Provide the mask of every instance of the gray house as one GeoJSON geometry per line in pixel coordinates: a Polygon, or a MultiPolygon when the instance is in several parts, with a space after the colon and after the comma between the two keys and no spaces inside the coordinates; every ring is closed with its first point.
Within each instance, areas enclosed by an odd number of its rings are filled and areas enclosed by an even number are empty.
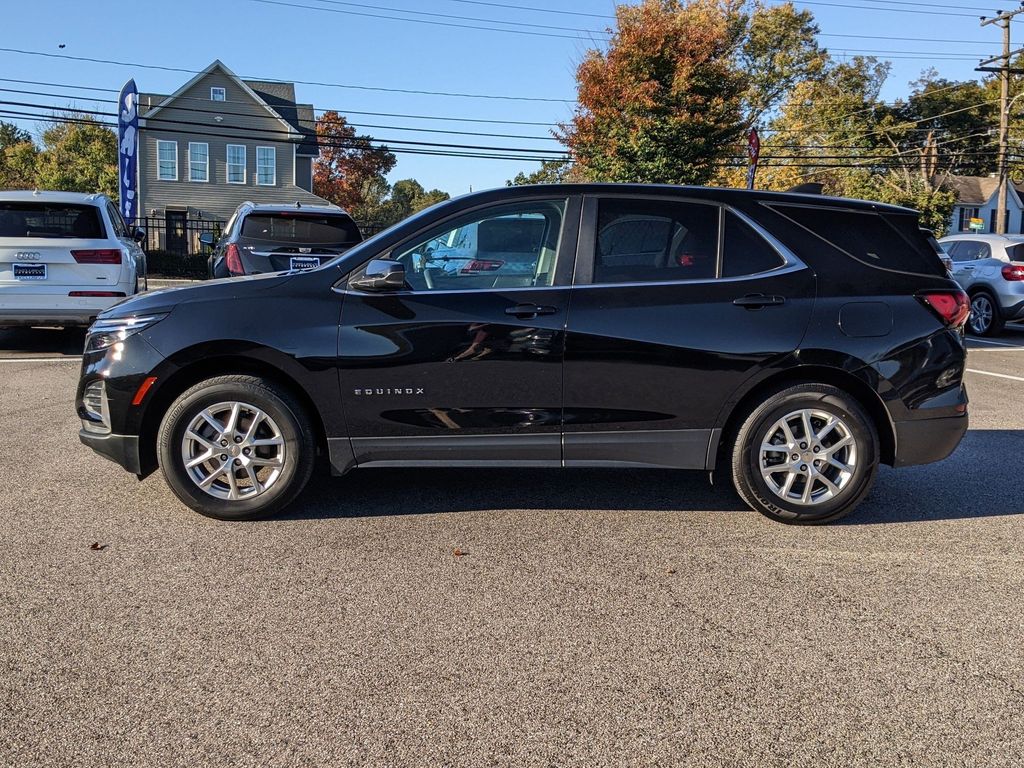
{"type": "Polygon", "coordinates": [[[197,228],[192,222],[225,222],[241,202],[328,204],[312,192],[312,160],[319,155],[313,105],[296,103],[294,83],[241,80],[218,59],[171,95],[140,93],[139,150],[139,216],[160,225],[159,242],[151,242],[149,246],[174,251],[188,248],[197,228]]]}

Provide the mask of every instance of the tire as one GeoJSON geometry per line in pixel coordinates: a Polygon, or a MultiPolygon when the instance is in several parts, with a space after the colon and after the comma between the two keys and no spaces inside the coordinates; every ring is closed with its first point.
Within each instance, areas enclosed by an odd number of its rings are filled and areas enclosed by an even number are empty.
{"type": "Polygon", "coordinates": [[[841,389],[825,384],[801,384],[774,391],[744,419],[738,431],[732,457],[733,483],[740,497],[753,509],[776,521],[792,524],[820,524],[837,520],[852,511],[868,493],[874,482],[879,462],[879,441],[875,425],[854,398],[841,389]],[[821,437],[804,441],[803,412],[807,412],[813,434],[821,437]],[[794,471],[782,469],[763,475],[762,462],[770,468],[788,462],[794,471]],[[793,446],[788,450],[764,451],[762,446],[783,443],[793,446]],[[850,471],[843,471],[831,463],[830,457],[850,471]],[[827,431],[823,428],[831,418],[837,421],[827,431]],[[821,473],[817,471],[814,461],[821,462],[821,473]],[[780,424],[784,421],[789,429],[789,436],[780,424]],[[811,489],[807,494],[808,477],[811,489]]]}
{"type": "Polygon", "coordinates": [[[200,514],[220,520],[248,520],[270,516],[291,503],[308,483],[315,461],[316,446],[312,426],[303,406],[288,390],[261,378],[247,375],[226,375],[202,381],[180,395],[165,414],[158,433],[157,454],[160,467],[170,488],[181,501],[200,514]],[[191,468],[186,465],[189,459],[197,462],[205,456],[210,457],[191,468]],[[234,418],[236,427],[225,434],[234,418]],[[201,416],[204,412],[213,417],[212,421],[201,416]],[[208,490],[199,485],[205,480],[208,490]]]}
{"type": "Polygon", "coordinates": [[[982,290],[971,294],[971,313],[967,326],[971,334],[978,336],[996,336],[1001,333],[1005,325],[1005,320],[1002,316],[998,302],[990,292],[982,290]]]}

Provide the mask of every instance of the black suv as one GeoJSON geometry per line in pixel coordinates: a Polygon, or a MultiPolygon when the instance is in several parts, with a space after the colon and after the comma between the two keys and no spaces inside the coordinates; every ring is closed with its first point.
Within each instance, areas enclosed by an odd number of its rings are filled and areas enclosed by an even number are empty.
{"type": "Polygon", "coordinates": [[[434,206],[313,270],[221,281],[133,297],[101,315],[88,335],[77,399],[82,441],[142,478],[160,467],[175,494],[194,510],[220,519],[245,519],[279,510],[298,496],[322,454],[338,475],[357,467],[654,467],[725,472],[748,505],[777,520],[810,524],[833,520],[855,508],[872,486],[879,463],[902,466],[938,461],[953,452],[967,428],[963,327],[970,307],[911,210],[868,202],[798,194],[642,185],[540,185],[476,193],[434,206]],[[532,253],[532,269],[503,270],[504,253],[532,253]],[[462,247],[458,269],[433,255],[462,247]],[[511,249],[497,233],[516,238],[511,249]]]}
{"type": "Polygon", "coordinates": [[[213,233],[204,233],[199,237],[203,243],[215,248],[208,260],[209,277],[216,278],[314,268],[335,257],[362,241],[360,231],[351,216],[342,209],[334,206],[290,205],[270,205],[245,202],[231,216],[219,241],[215,245],[213,233]]]}

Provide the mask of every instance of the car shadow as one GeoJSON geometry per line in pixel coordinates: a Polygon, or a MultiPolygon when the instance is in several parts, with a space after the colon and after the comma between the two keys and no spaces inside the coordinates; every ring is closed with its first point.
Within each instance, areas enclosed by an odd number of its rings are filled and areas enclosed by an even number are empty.
{"type": "Polygon", "coordinates": [[[0,330],[0,352],[29,353],[69,356],[77,356],[82,354],[86,329],[82,328],[11,328],[6,330],[0,330]]]}
{"type": "MultiPolygon", "coordinates": [[[[388,469],[360,469],[340,478],[318,476],[282,517],[286,519],[350,518],[449,513],[500,509],[555,511],[624,510],[697,512],[751,512],[736,495],[726,475],[719,473],[713,486],[704,472],[627,469],[515,469],[493,468],[440,469],[388,469]]],[[[1024,513],[1017,463],[1006,459],[1020,454],[1024,432],[1013,430],[971,430],[953,456],[938,464],[894,470],[883,466],[873,490],[857,510],[839,524],[860,525],[980,518],[1024,513]]]]}

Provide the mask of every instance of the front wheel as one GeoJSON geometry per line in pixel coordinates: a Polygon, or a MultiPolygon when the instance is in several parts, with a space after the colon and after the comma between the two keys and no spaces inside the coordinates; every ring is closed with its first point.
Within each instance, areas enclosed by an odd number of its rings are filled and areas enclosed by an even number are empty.
{"type": "Polygon", "coordinates": [[[290,503],[308,482],[315,459],[315,444],[311,425],[303,407],[290,392],[272,382],[253,376],[232,375],[213,378],[199,383],[182,393],[172,405],[163,419],[158,436],[158,459],[168,485],[181,501],[200,514],[222,520],[245,520],[268,516],[290,503]]]}
{"type": "Polygon", "coordinates": [[[836,387],[820,384],[803,384],[776,391],[751,412],[740,427],[732,458],[733,482],[741,498],[754,509],[777,521],[798,524],[824,523],[836,520],[852,511],[869,491],[874,481],[879,461],[878,435],[874,425],[854,399],[836,387]]]}

